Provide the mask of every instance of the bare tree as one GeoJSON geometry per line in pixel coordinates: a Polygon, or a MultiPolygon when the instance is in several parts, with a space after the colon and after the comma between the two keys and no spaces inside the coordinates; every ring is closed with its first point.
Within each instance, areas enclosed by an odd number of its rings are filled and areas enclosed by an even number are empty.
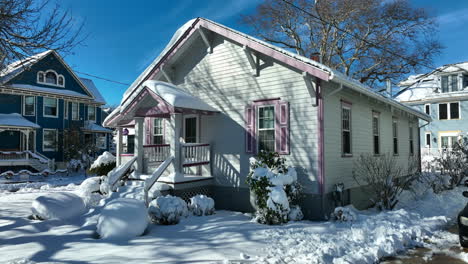
{"type": "Polygon", "coordinates": [[[62,12],[58,4],[52,5],[46,0],[0,0],[0,70],[13,61],[21,61],[30,56],[39,52],[51,49],[64,53],[68,53],[73,48],[84,40],[82,36],[83,23],[78,23],[68,11],[62,12]]]}
{"type": "Polygon", "coordinates": [[[435,38],[438,27],[434,18],[430,17],[424,9],[412,7],[407,0],[292,0],[265,0],[262,4],[258,5],[254,13],[242,16],[241,21],[252,29],[253,33],[267,41],[296,52],[301,55],[309,57],[315,54],[319,54],[320,59],[325,65],[340,70],[347,75],[370,85],[381,83],[387,78],[396,81],[400,80],[406,74],[419,69],[421,65],[431,64],[434,56],[440,53],[442,47],[439,41],[435,38]]]}

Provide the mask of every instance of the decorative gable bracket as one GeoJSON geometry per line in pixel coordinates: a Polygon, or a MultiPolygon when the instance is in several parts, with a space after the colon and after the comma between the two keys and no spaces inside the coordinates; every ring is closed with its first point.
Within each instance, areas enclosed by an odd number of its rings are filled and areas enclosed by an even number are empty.
{"type": "Polygon", "coordinates": [[[258,56],[256,61],[249,47],[245,45],[243,47],[243,50],[248,60],[251,67],[252,75],[258,77],[259,75],[259,69],[258,56]]]}
{"type": "Polygon", "coordinates": [[[312,78],[307,72],[303,72],[302,75],[307,88],[310,95],[315,97],[315,104],[313,104],[314,107],[318,106],[319,102],[319,95],[318,90],[314,83],[313,84],[312,78]]]}
{"type": "Polygon", "coordinates": [[[211,54],[213,51],[213,49],[210,41],[208,37],[206,32],[202,29],[204,28],[199,27],[197,30],[199,33],[203,41],[207,47],[207,52],[211,54]]]}

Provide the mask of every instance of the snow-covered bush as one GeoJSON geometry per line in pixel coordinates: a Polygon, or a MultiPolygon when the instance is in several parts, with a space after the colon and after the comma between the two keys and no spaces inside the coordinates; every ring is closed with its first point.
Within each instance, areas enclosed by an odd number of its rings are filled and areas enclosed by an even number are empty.
{"type": "Polygon", "coordinates": [[[147,209],[143,201],[126,198],[120,198],[111,201],[104,206],[99,217],[97,225],[97,231],[101,238],[106,239],[129,239],[143,234],[147,227],[148,223],[147,209]]]}
{"type": "Polygon", "coordinates": [[[106,151],[96,159],[92,164],[90,168],[90,172],[99,176],[103,175],[107,175],[110,171],[116,167],[116,158],[110,152],[106,151]]]}
{"type": "MultiPolygon", "coordinates": [[[[285,159],[280,157],[278,153],[274,152],[269,153],[262,151],[257,157],[250,160],[251,170],[247,178],[247,182],[250,188],[252,200],[256,211],[255,216],[255,220],[260,223],[269,224],[280,224],[288,222],[289,218],[289,214],[293,205],[297,203],[301,192],[301,187],[297,180],[297,174],[294,168],[285,166],[285,159]]],[[[302,215],[297,212],[301,207],[294,207],[295,213],[290,216],[295,216],[302,215]]]]}
{"type": "Polygon", "coordinates": [[[304,216],[301,209],[299,205],[292,205],[291,207],[290,205],[290,210],[288,216],[288,217],[290,221],[298,221],[302,220],[304,216]]]}
{"type": "Polygon", "coordinates": [[[434,161],[440,166],[440,174],[447,177],[441,177],[448,179],[447,189],[452,189],[461,184],[463,179],[468,175],[468,141],[464,140],[460,137],[456,143],[454,143],[452,149],[443,150],[438,157],[434,158],[434,161]]]}
{"type": "Polygon", "coordinates": [[[58,219],[62,220],[72,218],[80,215],[85,213],[86,209],[85,203],[83,201],[79,196],[71,193],[66,193],[58,192],[56,193],[49,193],[45,195],[40,196],[33,200],[31,209],[32,211],[33,217],[43,220],[54,219],[58,219]]]}
{"type": "Polygon", "coordinates": [[[186,202],[180,198],[169,195],[158,197],[149,204],[148,213],[152,222],[159,224],[166,225],[171,225],[179,223],[182,216],[188,216],[188,210],[186,202]]]}
{"type": "Polygon", "coordinates": [[[419,177],[418,168],[418,161],[415,159],[410,159],[406,167],[401,167],[393,155],[389,154],[384,154],[379,156],[375,156],[371,154],[361,154],[358,159],[354,162],[353,172],[353,179],[361,186],[371,191],[371,200],[376,207],[380,210],[392,210],[398,202],[398,196],[403,190],[408,189],[412,182],[419,177]]]}
{"type": "Polygon", "coordinates": [[[214,214],[215,209],[214,206],[214,200],[211,198],[207,196],[203,195],[197,195],[191,198],[190,199],[189,210],[195,215],[199,216],[206,215],[210,215],[214,214]]]}
{"type": "Polygon", "coordinates": [[[84,167],[81,161],[81,160],[76,159],[72,159],[68,162],[67,167],[67,168],[71,170],[76,172],[80,170],[80,169],[84,167]]]}
{"type": "Polygon", "coordinates": [[[97,206],[102,198],[100,191],[101,179],[100,177],[91,177],[86,179],[86,180],[82,182],[78,189],[78,194],[81,196],[87,207],[97,206]]]}
{"type": "Polygon", "coordinates": [[[333,220],[342,222],[355,221],[357,220],[357,214],[355,209],[351,207],[336,207],[334,211],[331,215],[331,217],[333,220]]]}

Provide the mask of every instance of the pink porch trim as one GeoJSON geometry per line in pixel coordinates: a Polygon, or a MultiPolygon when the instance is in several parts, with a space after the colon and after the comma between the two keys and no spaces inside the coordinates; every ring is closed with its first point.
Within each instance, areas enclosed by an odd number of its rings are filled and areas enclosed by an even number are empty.
{"type": "Polygon", "coordinates": [[[260,99],[252,101],[255,103],[264,102],[274,101],[277,101],[281,99],[282,98],[278,97],[276,98],[272,98],[260,99]]]}
{"type": "Polygon", "coordinates": [[[133,156],[135,155],[130,153],[128,154],[127,154],[123,153],[125,154],[120,154],[120,156],[133,156]]]}
{"type": "Polygon", "coordinates": [[[143,146],[144,148],[151,147],[167,147],[171,145],[168,144],[148,144],[143,146]]]}

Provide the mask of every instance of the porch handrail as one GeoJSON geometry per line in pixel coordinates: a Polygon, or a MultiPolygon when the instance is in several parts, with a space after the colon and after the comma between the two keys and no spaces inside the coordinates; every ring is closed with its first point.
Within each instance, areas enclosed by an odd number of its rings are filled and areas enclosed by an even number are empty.
{"type": "Polygon", "coordinates": [[[135,162],[137,158],[136,156],[125,163],[116,168],[115,169],[111,175],[109,175],[109,185],[111,189],[111,191],[115,191],[115,186],[128,172],[131,168],[132,166],[135,162]]]}
{"type": "Polygon", "coordinates": [[[30,154],[31,157],[36,159],[40,162],[46,164],[44,163],[49,163],[50,159],[45,156],[42,154],[38,152],[34,152],[27,150],[29,151],[25,151],[30,154]]]}
{"type": "Polygon", "coordinates": [[[148,206],[149,202],[148,201],[148,193],[149,191],[152,187],[162,175],[167,168],[172,162],[174,160],[174,156],[170,156],[162,163],[157,168],[150,177],[145,180],[144,193],[144,197],[146,205],[148,206]]]}
{"type": "Polygon", "coordinates": [[[162,162],[166,160],[170,155],[170,145],[168,144],[154,144],[150,145],[145,145],[143,146],[144,152],[144,156],[148,163],[149,162],[162,162]]]}
{"type": "Polygon", "coordinates": [[[181,143],[182,153],[182,167],[188,167],[195,166],[206,165],[210,163],[210,144],[206,143],[181,143]]]}

